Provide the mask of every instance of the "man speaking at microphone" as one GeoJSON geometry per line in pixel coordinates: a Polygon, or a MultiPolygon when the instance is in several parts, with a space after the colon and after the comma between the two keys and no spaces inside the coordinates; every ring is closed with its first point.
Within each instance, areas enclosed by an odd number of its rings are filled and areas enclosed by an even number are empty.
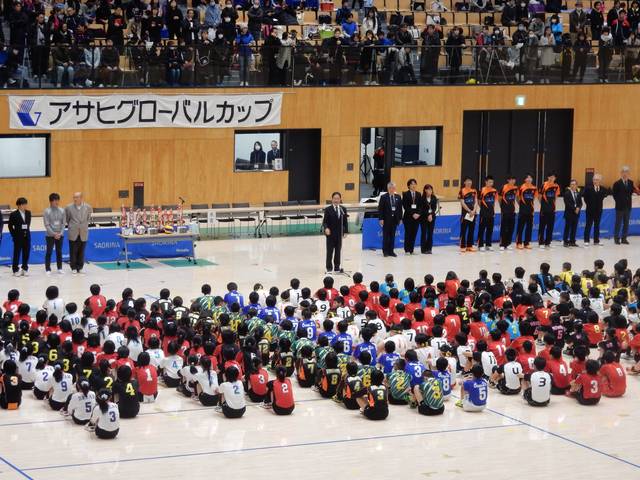
{"type": "Polygon", "coordinates": [[[348,232],[347,213],[346,209],[340,205],[342,200],[340,192],[334,192],[331,199],[332,203],[324,209],[324,214],[322,226],[326,239],[326,273],[340,273],[344,271],[340,268],[341,261],[341,256],[342,240],[348,232]]]}

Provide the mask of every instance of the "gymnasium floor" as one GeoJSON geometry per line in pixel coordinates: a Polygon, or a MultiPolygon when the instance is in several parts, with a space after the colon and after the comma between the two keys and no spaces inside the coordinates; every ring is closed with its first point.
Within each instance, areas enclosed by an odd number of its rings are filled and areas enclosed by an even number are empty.
{"type": "MultiPolygon", "coordinates": [[[[389,418],[383,422],[370,422],[309,390],[295,389],[297,405],[293,416],[281,418],[257,406],[250,406],[242,420],[228,420],[171,390],[162,390],[156,404],[142,404],[139,418],[123,421],[116,441],[100,441],[27,395],[19,411],[0,411],[0,479],[146,479],[271,478],[277,476],[313,478],[432,478],[461,479],[548,476],[640,478],[640,457],[634,432],[640,431],[639,395],[640,379],[631,377],[624,398],[603,400],[596,407],[581,407],[573,399],[554,397],[548,408],[530,408],[518,397],[505,397],[491,390],[488,409],[481,413],[465,413],[448,401],[443,417],[423,417],[407,407],[391,406],[389,418]]],[[[202,242],[198,246],[198,255],[216,264],[211,266],[175,268],[151,261],[151,269],[107,271],[90,264],[86,276],[45,276],[36,265],[28,278],[10,278],[8,269],[0,269],[0,295],[13,286],[22,292],[22,300],[40,306],[46,285],[57,283],[65,300],[82,301],[88,294],[88,284],[98,281],[107,297],[118,298],[123,287],[131,285],[136,296],[147,296],[150,302],[163,286],[187,299],[197,297],[201,283],[212,283],[215,293],[222,293],[227,282],[234,279],[246,293],[256,281],[285,288],[293,275],[301,279],[303,285],[318,287],[323,276],[324,242],[323,237],[290,237],[273,239],[202,242]]],[[[603,247],[461,254],[453,247],[435,248],[435,254],[384,259],[379,252],[360,251],[360,235],[350,235],[345,243],[344,268],[363,272],[367,283],[391,270],[400,282],[409,274],[418,280],[429,271],[439,280],[450,268],[472,281],[481,267],[510,277],[518,264],[533,273],[541,261],[548,261],[556,272],[563,261],[572,261],[575,269],[589,268],[595,258],[603,258],[608,269],[620,258],[627,257],[633,270],[639,265],[638,240],[632,238],[633,246],[615,246],[610,243],[603,247]]],[[[338,286],[350,279],[337,277],[338,286]]]]}

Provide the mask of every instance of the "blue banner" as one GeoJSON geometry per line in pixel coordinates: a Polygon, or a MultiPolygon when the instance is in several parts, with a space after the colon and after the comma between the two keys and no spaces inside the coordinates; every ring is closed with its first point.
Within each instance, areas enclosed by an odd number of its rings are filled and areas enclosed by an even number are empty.
{"type": "MultiPolygon", "coordinates": [[[[85,253],[86,260],[90,262],[103,262],[124,260],[123,241],[116,235],[120,232],[120,228],[98,228],[90,230],[85,253]]],[[[150,258],[161,258],[184,257],[193,255],[192,242],[185,240],[165,243],[153,242],[146,243],[129,244],[129,259],[150,258]]],[[[31,248],[29,264],[43,264],[46,250],[45,231],[39,231],[31,233],[31,248]]],[[[11,264],[13,251],[13,243],[9,234],[4,232],[0,246],[0,265],[6,265],[11,264]]],[[[69,258],[69,247],[65,231],[65,237],[63,243],[63,261],[67,262],[69,258]]],[[[51,261],[55,262],[55,252],[51,261]]]]}
{"type": "MultiPolygon", "coordinates": [[[[436,218],[433,241],[434,246],[453,245],[459,244],[460,223],[461,217],[457,215],[443,215],[436,218]]],[[[362,249],[382,249],[382,229],[377,218],[365,218],[362,227],[362,249]]],[[[601,238],[611,238],[614,229],[615,215],[615,209],[605,209],[602,215],[600,227],[601,238]]],[[[632,208],[629,226],[629,235],[640,235],[640,208],[632,208]]],[[[558,211],[556,215],[553,236],[554,240],[562,240],[564,225],[563,211],[558,211]]],[[[396,231],[395,242],[395,248],[404,248],[404,225],[399,225],[396,231]]],[[[493,240],[497,245],[499,241],[500,221],[500,214],[496,214],[494,223],[493,240]]],[[[585,212],[581,211],[576,238],[582,240],[585,224],[585,212]]],[[[536,211],[534,218],[534,227],[531,240],[537,242],[539,219],[539,215],[536,211]]],[[[420,248],[420,228],[416,237],[415,247],[420,248]]],[[[477,240],[477,233],[479,218],[476,218],[476,226],[475,237],[477,240]]]]}

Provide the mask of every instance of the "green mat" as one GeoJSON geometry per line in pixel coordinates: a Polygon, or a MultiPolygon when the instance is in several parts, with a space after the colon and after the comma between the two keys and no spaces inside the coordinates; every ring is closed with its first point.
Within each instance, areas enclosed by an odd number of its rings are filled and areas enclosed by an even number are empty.
{"type": "MultiPolygon", "coordinates": [[[[126,262],[121,262],[119,266],[116,262],[106,262],[102,263],[95,263],[95,265],[103,269],[108,270],[126,270],[126,262]]],[[[129,269],[146,269],[153,268],[149,264],[140,262],[133,261],[129,263],[129,269]]]]}
{"type": "Polygon", "coordinates": [[[175,267],[199,267],[217,265],[219,264],[203,259],[197,259],[197,262],[194,266],[194,263],[189,261],[185,259],[170,259],[166,260],[161,260],[158,262],[168,266],[175,267]]]}

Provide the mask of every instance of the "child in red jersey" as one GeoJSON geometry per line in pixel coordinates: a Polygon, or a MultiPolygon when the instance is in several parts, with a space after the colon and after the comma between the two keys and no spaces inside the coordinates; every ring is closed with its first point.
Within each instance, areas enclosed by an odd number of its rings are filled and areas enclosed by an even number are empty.
{"type": "Polygon", "coordinates": [[[536,356],[533,341],[526,340],[522,345],[522,351],[518,354],[517,361],[521,364],[523,368],[524,380],[528,381],[531,374],[534,370],[534,363],[536,356]]]}
{"type": "Polygon", "coordinates": [[[145,403],[153,403],[157,397],[158,393],[158,381],[157,370],[155,366],[150,364],[150,356],[146,351],[139,354],[137,361],[138,365],[136,372],[136,377],[139,387],[139,401],[145,403]]]}
{"type": "Polygon", "coordinates": [[[587,322],[584,326],[583,329],[587,336],[591,347],[593,348],[597,346],[603,339],[603,326],[600,321],[598,314],[594,311],[590,311],[587,315],[587,322]]]}
{"type": "Polygon", "coordinates": [[[599,372],[602,390],[602,395],[609,397],[618,397],[623,396],[626,390],[626,375],[623,367],[616,360],[616,354],[612,351],[606,351],[603,357],[604,365],[602,365],[599,372]]]}
{"type": "Polygon", "coordinates": [[[359,299],[359,292],[366,289],[366,285],[362,284],[363,278],[362,273],[356,271],[353,275],[354,286],[353,284],[349,289],[349,295],[354,298],[359,299]]]}
{"type": "Polygon", "coordinates": [[[562,349],[558,346],[553,346],[550,351],[550,359],[547,360],[547,364],[545,370],[551,375],[552,381],[551,393],[557,395],[564,395],[570,387],[571,379],[568,366],[562,357],[562,349]]]}
{"type": "Polygon", "coordinates": [[[574,348],[573,357],[575,358],[570,362],[571,376],[572,380],[575,380],[579,375],[585,371],[586,363],[586,358],[589,352],[584,346],[581,345],[574,348]]]}
{"type": "Polygon", "coordinates": [[[602,390],[598,373],[600,366],[596,360],[588,360],[585,367],[586,371],[580,375],[575,380],[571,382],[571,387],[570,391],[576,398],[581,405],[596,405],[600,400],[602,394],[602,390]]]}
{"type": "MultiPolygon", "coordinates": [[[[449,271],[446,275],[444,286],[444,290],[449,300],[453,300],[457,297],[457,293],[460,286],[460,282],[455,272],[449,271]]],[[[441,309],[443,306],[443,304],[440,304],[441,309]]],[[[440,301],[440,295],[439,298],[440,301]]]]}
{"type": "Polygon", "coordinates": [[[501,331],[496,329],[491,332],[491,340],[487,343],[489,351],[493,353],[499,366],[503,366],[506,361],[505,353],[507,348],[502,340],[502,335],[501,331]]]}
{"type": "Polygon", "coordinates": [[[247,393],[252,402],[262,402],[267,400],[269,375],[266,369],[264,369],[261,359],[258,357],[254,357],[252,361],[252,369],[247,382],[247,393]]]}
{"type": "Polygon", "coordinates": [[[92,284],[90,287],[91,296],[85,300],[85,306],[88,306],[91,310],[91,317],[96,318],[104,313],[107,305],[107,301],[105,297],[100,294],[101,290],[100,286],[96,284],[92,284]]]}
{"type": "Polygon", "coordinates": [[[269,391],[268,398],[263,404],[263,408],[272,408],[275,414],[280,415],[290,415],[293,411],[295,407],[295,403],[293,395],[293,390],[291,380],[287,376],[286,368],[280,366],[276,368],[276,379],[273,381],[269,381],[267,386],[269,391]]]}
{"type": "Polygon", "coordinates": [[[18,290],[14,289],[10,289],[7,295],[7,299],[2,306],[5,312],[11,312],[17,318],[18,309],[22,303],[19,299],[20,294],[18,290]]]}

